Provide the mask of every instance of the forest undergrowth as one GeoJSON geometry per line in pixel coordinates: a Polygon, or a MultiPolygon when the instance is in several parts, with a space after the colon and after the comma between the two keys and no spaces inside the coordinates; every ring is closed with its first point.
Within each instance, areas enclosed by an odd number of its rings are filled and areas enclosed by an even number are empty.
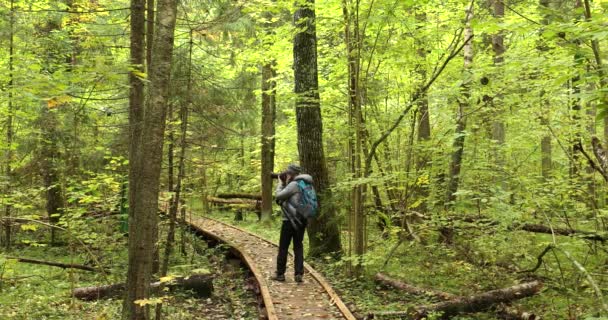
{"type": "MultiPolygon", "coordinates": [[[[105,320],[120,319],[122,304],[122,298],[104,299],[88,302],[71,297],[71,293],[74,288],[102,285],[124,281],[127,265],[127,236],[113,237],[114,232],[101,237],[107,237],[98,242],[88,243],[89,249],[85,250],[79,245],[62,236],[58,246],[48,246],[48,233],[41,229],[20,232],[16,244],[10,252],[0,250],[0,319],[40,320],[44,319],[79,320],[105,320]],[[96,255],[95,259],[105,267],[106,273],[94,272],[18,262],[14,257],[26,257],[30,259],[94,266],[95,262],[88,255],[92,252],[96,255]]],[[[192,293],[178,290],[163,294],[161,299],[150,299],[152,304],[162,300],[162,319],[171,320],[202,319],[257,319],[258,315],[256,296],[252,293],[252,276],[239,263],[227,258],[225,247],[219,246],[212,248],[207,246],[206,242],[186,232],[186,257],[175,249],[171,259],[170,276],[187,276],[191,274],[209,274],[213,279],[214,293],[209,297],[198,297],[192,293]]],[[[120,228],[115,216],[94,221],[99,228],[106,228],[108,224],[120,228]]],[[[161,224],[160,234],[161,240],[166,236],[166,224],[161,224]]]]}
{"type": "MultiPolygon", "coordinates": [[[[460,296],[467,296],[535,280],[543,281],[543,289],[537,295],[519,300],[513,303],[518,309],[533,313],[543,319],[607,319],[598,316],[601,306],[596,293],[573,261],[578,261],[589,270],[594,270],[592,275],[604,294],[608,292],[608,268],[605,262],[592,253],[597,250],[603,250],[600,244],[577,238],[568,237],[558,245],[565,251],[551,250],[542,257],[542,261],[536,270],[531,271],[537,265],[539,256],[552,241],[551,235],[542,235],[521,231],[507,231],[500,227],[473,225],[451,247],[438,243],[435,235],[430,232],[418,235],[425,240],[421,243],[414,241],[404,241],[391,253],[391,249],[397,245],[398,239],[396,230],[383,233],[377,230],[368,235],[368,253],[363,257],[364,273],[357,277],[349,276],[351,260],[344,258],[337,261],[329,258],[306,261],[326,277],[352,311],[361,316],[373,313],[382,313],[407,310],[411,307],[440,302],[430,296],[415,296],[386,287],[374,281],[374,275],[380,272],[415,286],[460,296]],[[565,256],[564,251],[570,253],[570,258],[565,256]]],[[[243,213],[244,221],[235,221],[234,212],[212,212],[211,217],[233,224],[277,243],[281,220],[276,216],[267,226],[258,222],[255,213],[243,213]]],[[[451,319],[502,319],[491,311],[458,316],[451,319]]],[[[343,243],[349,243],[347,230],[342,230],[343,243]]],[[[304,239],[305,255],[308,251],[308,237],[304,239]]],[[[375,316],[381,319],[390,317],[375,316]]]]}

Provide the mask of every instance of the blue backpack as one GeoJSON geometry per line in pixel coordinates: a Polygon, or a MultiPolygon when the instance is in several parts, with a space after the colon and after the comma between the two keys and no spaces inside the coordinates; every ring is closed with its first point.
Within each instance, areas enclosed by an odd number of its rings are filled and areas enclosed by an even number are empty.
{"type": "Polygon", "coordinates": [[[318,202],[316,194],[313,185],[303,180],[298,180],[298,186],[301,194],[299,207],[297,208],[297,212],[305,218],[313,218],[317,215],[318,209],[318,202]]]}

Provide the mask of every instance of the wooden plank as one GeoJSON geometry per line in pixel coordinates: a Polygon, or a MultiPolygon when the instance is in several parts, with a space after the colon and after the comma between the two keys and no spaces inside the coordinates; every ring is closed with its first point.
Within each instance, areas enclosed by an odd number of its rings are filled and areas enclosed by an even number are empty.
{"type": "MultiPolygon", "coordinates": [[[[324,278],[324,277],[311,267],[308,263],[304,263],[304,267],[323,288],[328,294],[331,302],[333,301],[344,317],[349,320],[356,320],[356,318],[348,308],[343,302],[331,286],[324,278]]],[[[225,223],[221,221],[206,217],[202,219],[208,219],[220,224],[230,227],[257,238],[276,247],[276,244],[268,240],[250,232],[241,228],[225,223]]],[[[291,249],[288,253],[293,256],[291,249]]]]}
{"type": "Polygon", "coordinates": [[[260,288],[261,295],[264,302],[267,314],[269,320],[278,320],[278,318],[265,280],[253,262],[253,261],[248,255],[243,252],[245,251],[235,244],[222,237],[207,231],[192,221],[189,221],[190,226],[200,232],[207,236],[217,240],[225,243],[236,250],[240,256],[240,257],[250,269],[257,281],[260,288]]]}

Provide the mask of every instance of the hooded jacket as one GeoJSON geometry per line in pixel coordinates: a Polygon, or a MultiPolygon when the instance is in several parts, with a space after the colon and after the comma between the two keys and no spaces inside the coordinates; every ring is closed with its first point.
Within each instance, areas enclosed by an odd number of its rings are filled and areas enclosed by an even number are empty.
{"type": "Polygon", "coordinates": [[[296,208],[300,203],[301,193],[298,185],[298,181],[301,180],[311,184],[313,183],[313,178],[307,174],[299,174],[289,183],[285,186],[280,183],[277,186],[275,194],[275,198],[282,208],[283,216],[283,221],[290,221],[299,225],[304,225],[306,219],[298,215],[296,208]]]}

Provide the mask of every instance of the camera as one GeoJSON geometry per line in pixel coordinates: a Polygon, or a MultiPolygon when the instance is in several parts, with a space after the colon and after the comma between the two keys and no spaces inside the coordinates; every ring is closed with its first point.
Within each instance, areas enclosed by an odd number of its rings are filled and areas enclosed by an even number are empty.
{"type": "Polygon", "coordinates": [[[271,177],[274,179],[279,178],[282,182],[286,181],[287,175],[287,173],[285,172],[282,172],[278,173],[271,173],[271,177]]]}

